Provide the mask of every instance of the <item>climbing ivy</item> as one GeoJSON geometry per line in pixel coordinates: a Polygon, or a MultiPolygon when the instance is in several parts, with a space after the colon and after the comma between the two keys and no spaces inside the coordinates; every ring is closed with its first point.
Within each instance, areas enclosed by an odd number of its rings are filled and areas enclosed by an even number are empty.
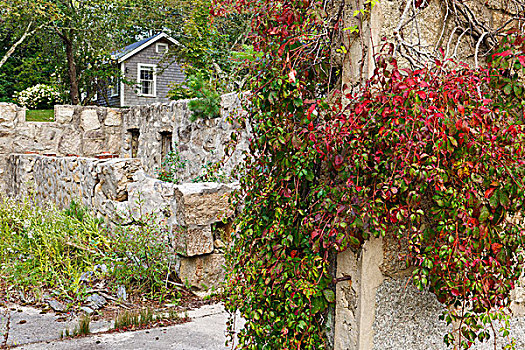
{"type": "Polygon", "coordinates": [[[522,37],[511,33],[494,54],[489,69],[476,69],[449,60],[436,62],[423,69],[400,69],[389,45],[376,59],[375,74],[357,94],[336,91],[331,83],[340,72],[332,67],[330,60],[333,34],[339,23],[328,23],[327,7],[319,1],[216,0],[213,15],[234,11],[252,15],[252,42],[259,59],[248,62],[252,77],[248,121],[253,128],[253,138],[246,156],[246,170],[235,203],[242,209],[237,221],[233,246],[227,255],[228,275],[226,306],[232,313],[239,312],[247,321],[239,336],[239,347],[249,349],[321,349],[329,347],[330,326],[328,308],[334,301],[335,280],[330,270],[332,254],[348,249],[359,250],[365,240],[372,236],[394,235],[406,246],[405,261],[412,267],[414,284],[421,289],[429,289],[448,307],[443,319],[454,325],[454,330],[445,337],[445,342],[468,348],[477,340],[484,341],[490,337],[489,327],[497,334],[494,321],[505,321],[504,310],[510,303],[510,293],[522,271],[524,232],[519,213],[523,210],[524,190],[523,144],[525,137],[523,122],[523,87],[519,80],[525,70],[525,48],[522,37]]]}

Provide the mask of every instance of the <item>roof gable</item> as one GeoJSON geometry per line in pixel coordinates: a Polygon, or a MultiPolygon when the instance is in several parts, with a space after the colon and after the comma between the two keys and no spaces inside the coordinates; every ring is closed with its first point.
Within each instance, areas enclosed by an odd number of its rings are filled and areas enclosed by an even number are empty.
{"type": "Polygon", "coordinates": [[[165,33],[159,33],[159,34],[143,40],[137,42],[127,46],[124,48],[112,54],[112,58],[116,60],[120,63],[126,60],[132,56],[148,47],[163,38],[167,40],[176,45],[180,45],[179,42],[169,36],[165,33]]]}

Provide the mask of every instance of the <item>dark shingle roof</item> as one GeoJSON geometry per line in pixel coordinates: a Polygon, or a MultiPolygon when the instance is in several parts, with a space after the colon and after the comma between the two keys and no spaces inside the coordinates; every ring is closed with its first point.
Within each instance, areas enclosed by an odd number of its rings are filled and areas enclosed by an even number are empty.
{"type": "Polygon", "coordinates": [[[122,49],[119,50],[112,53],[113,60],[114,59],[118,60],[123,57],[130,52],[144,44],[156,38],[163,33],[160,33],[153,36],[134,43],[127,46],[122,49]]]}

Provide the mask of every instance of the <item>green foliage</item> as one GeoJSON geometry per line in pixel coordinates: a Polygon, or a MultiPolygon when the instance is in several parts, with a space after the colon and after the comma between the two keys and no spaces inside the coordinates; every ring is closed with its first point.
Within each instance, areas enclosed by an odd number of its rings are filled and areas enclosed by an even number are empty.
{"type": "Polygon", "coordinates": [[[246,109],[250,113],[247,121],[253,128],[253,138],[246,156],[246,175],[241,178],[241,191],[237,193],[236,202],[242,210],[236,222],[233,246],[227,254],[228,283],[225,304],[232,314],[239,312],[247,321],[239,336],[239,347],[247,349],[326,349],[327,315],[328,306],[334,300],[334,287],[329,270],[329,249],[315,250],[311,244],[309,227],[303,223],[311,211],[312,204],[318,201],[312,194],[311,189],[319,179],[320,169],[315,151],[305,140],[308,123],[309,103],[325,93],[329,74],[329,42],[321,39],[316,34],[324,22],[314,14],[322,10],[318,3],[298,1],[257,1],[247,4],[242,1],[219,1],[213,12],[221,15],[231,10],[252,16],[252,35],[249,40],[256,52],[247,58],[251,92],[246,109]]]}
{"type": "Polygon", "coordinates": [[[179,315],[175,310],[170,310],[166,313],[158,313],[153,310],[149,308],[143,308],[137,312],[135,311],[125,311],[117,315],[114,321],[113,329],[118,330],[139,328],[147,326],[155,322],[164,321],[182,321],[182,319],[179,315]]]}
{"type": "MultiPolygon", "coordinates": [[[[238,51],[244,51],[243,43],[246,39],[247,23],[247,16],[235,14],[231,14],[218,18],[210,18],[211,0],[198,0],[189,2],[181,1],[182,31],[178,33],[174,30],[172,34],[182,45],[170,52],[170,56],[182,64],[188,79],[188,85],[189,91],[185,92],[186,84],[174,85],[168,95],[173,99],[190,98],[209,96],[215,101],[220,94],[240,90],[244,84],[242,77],[242,61],[233,59],[233,55],[238,51]],[[203,96],[196,94],[200,89],[191,88],[192,80],[197,80],[207,91],[203,92],[203,96]]],[[[216,102],[212,101],[211,106],[216,102]]]]}
{"type": "Polygon", "coordinates": [[[179,178],[180,172],[185,169],[188,161],[182,158],[179,152],[177,145],[175,143],[174,149],[167,154],[162,162],[161,169],[158,170],[157,177],[160,180],[177,184],[183,180],[179,178]]]}
{"type": "Polygon", "coordinates": [[[103,225],[103,221],[93,217],[77,203],[73,202],[68,210],[60,211],[52,207],[41,208],[28,201],[20,202],[0,198],[0,275],[9,285],[35,292],[44,289],[51,289],[55,296],[71,299],[84,299],[84,290],[97,281],[103,281],[112,286],[124,285],[131,293],[144,293],[145,297],[161,299],[168,295],[177,296],[177,292],[166,287],[166,279],[169,275],[173,266],[166,243],[167,239],[167,228],[153,220],[152,216],[144,215],[135,225],[121,226],[112,231],[107,231],[103,225]],[[91,282],[81,281],[81,275],[89,273],[93,276],[91,282]],[[107,271],[100,272],[97,266],[106,265],[107,271]]]}
{"type": "Polygon", "coordinates": [[[136,224],[128,226],[119,226],[107,234],[112,242],[111,252],[107,255],[113,265],[112,274],[115,286],[120,285],[133,286],[134,291],[152,299],[162,299],[166,296],[172,295],[177,296],[177,291],[169,288],[167,283],[175,265],[175,259],[169,247],[169,234],[167,225],[159,223],[155,215],[145,213],[141,215],[136,224]]]}
{"type": "Polygon", "coordinates": [[[191,180],[195,183],[202,182],[215,182],[222,183],[231,182],[227,175],[226,176],[221,168],[222,162],[207,162],[203,167],[202,174],[191,180]]]}
{"type": "Polygon", "coordinates": [[[59,90],[55,87],[48,85],[40,84],[36,85],[19,92],[15,93],[14,98],[16,103],[24,107],[31,109],[37,109],[43,110],[52,108],[56,104],[62,104],[63,98],[59,90]]]}
{"type": "Polygon", "coordinates": [[[504,43],[494,57],[491,69],[473,69],[451,61],[416,70],[398,69],[396,61],[388,55],[378,56],[374,77],[355,95],[346,91],[330,93],[332,79],[338,71],[330,71],[331,34],[319,2],[299,1],[246,1],[226,0],[217,2],[213,12],[219,15],[232,11],[252,14],[252,43],[263,58],[250,62],[251,90],[248,121],[253,128],[253,138],[246,156],[246,174],[241,180],[241,189],[233,204],[243,208],[236,222],[234,243],[227,255],[228,275],[226,306],[232,314],[239,312],[247,321],[239,336],[239,347],[249,349],[320,349],[328,347],[325,321],[328,306],[334,302],[335,281],[329,270],[331,257],[348,248],[358,253],[364,242],[372,236],[394,235],[409,249],[404,259],[414,268],[413,281],[420,288],[429,288],[448,309],[443,318],[455,327],[444,341],[465,348],[489,338],[488,328],[498,321],[506,323],[505,311],[510,302],[510,293],[523,269],[524,227],[518,220],[511,220],[523,211],[525,196],[523,157],[524,153],[523,98],[520,80],[525,60],[525,40],[518,35],[504,43]]]}
{"type": "Polygon", "coordinates": [[[198,119],[210,119],[220,117],[220,107],[221,99],[219,93],[210,85],[205,82],[203,74],[199,73],[197,75],[189,76],[187,82],[180,83],[171,85],[173,86],[168,95],[171,99],[192,98],[192,100],[188,102],[188,108],[193,112],[190,117],[190,121],[194,121],[198,119]]]}

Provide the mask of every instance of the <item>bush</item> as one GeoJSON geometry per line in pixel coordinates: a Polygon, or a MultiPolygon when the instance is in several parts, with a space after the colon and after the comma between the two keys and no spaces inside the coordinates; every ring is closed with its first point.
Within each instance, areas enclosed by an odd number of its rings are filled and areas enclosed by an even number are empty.
{"type": "Polygon", "coordinates": [[[39,84],[19,92],[15,93],[14,98],[16,102],[20,105],[29,109],[48,109],[52,108],[56,104],[63,103],[63,99],[60,92],[55,87],[48,85],[43,84],[39,84]]]}
{"type": "Polygon", "coordinates": [[[95,285],[105,284],[115,290],[123,285],[130,294],[145,293],[149,299],[162,299],[168,295],[178,297],[178,291],[167,288],[167,279],[174,264],[173,255],[168,249],[167,227],[156,222],[154,216],[144,214],[131,225],[121,226],[108,230],[101,219],[94,218],[88,210],[75,202],[66,210],[61,211],[51,206],[44,207],[36,206],[30,201],[16,201],[0,197],[0,279],[6,281],[6,286],[14,286],[36,296],[44,290],[48,290],[55,296],[63,298],[82,300],[85,290],[95,285]]]}
{"type": "Polygon", "coordinates": [[[205,119],[209,119],[218,118],[220,115],[220,104],[221,100],[220,95],[213,86],[206,84],[202,75],[190,76],[187,83],[177,84],[172,85],[171,89],[168,94],[170,98],[175,100],[187,98],[192,98],[193,100],[189,101],[188,106],[189,110],[193,112],[193,113],[189,120],[194,121],[200,118],[205,119]]]}

